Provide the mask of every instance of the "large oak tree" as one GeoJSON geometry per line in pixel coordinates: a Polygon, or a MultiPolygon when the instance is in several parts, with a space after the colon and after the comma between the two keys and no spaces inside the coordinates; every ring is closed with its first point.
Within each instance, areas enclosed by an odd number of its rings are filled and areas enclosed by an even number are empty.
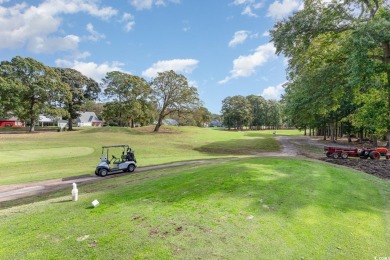
{"type": "Polygon", "coordinates": [[[189,87],[187,79],[183,75],[175,73],[172,69],[171,71],[159,72],[157,77],[152,80],[151,85],[154,91],[154,97],[157,104],[158,116],[157,123],[154,130],[156,132],[158,132],[162,124],[163,119],[172,114],[177,113],[187,113],[193,111],[194,108],[199,105],[199,99],[197,89],[194,87],[189,87]]]}
{"type": "Polygon", "coordinates": [[[117,122],[120,126],[129,125],[134,128],[134,122],[137,121],[142,124],[149,120],[151,116],[151,111],[152,107],[149,105],[151,97],[152,89],[145,79],[119,71],[113,71],[107,73],[106,77],[103,79],[104,95],[111,101],[105,104],[103,115],[107,118],[117,122]]]}
{"type": "Polygon", "coordinates": [[[54,68],[55,71],[59,76],[62,82],[68,86],[72,95],[72,97],[69,101],[65,102],[65,109],[69,112],[68,121],[68,129],[71,131],[73,128],[72,121],[78,117],[79,117],[82,106],[89,100],[96,100],[100,92],[100,88],[98,83],[94,80],[84,75],[78,71],[73,69],[67,68],[54,68]]]}
{"type": "Polygon", "coordinates": [[[12,105],[12,113],[16,116],[28,122],[30,126],[29,131],[33,132],[40,113],[54,117],[59,117],[68,114],[62,106],[71,99],[71,93],[68,86],[62,83],[55,71],[51,68],[31,58],[23,58],[18,56],[9,61],[2,61],[0,64],[0,76],[5,80],[14,82],[13,85],[18,87],[13,90],[12,94],[17,96],[17,100],[12,105]]]}

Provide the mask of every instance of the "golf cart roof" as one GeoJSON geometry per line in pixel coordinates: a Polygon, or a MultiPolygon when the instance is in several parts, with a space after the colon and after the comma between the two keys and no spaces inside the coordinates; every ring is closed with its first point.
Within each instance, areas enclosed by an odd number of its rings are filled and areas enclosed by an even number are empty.
{"type": "Polygon", "coordinates": [[[103,150],[105,148],[129,148],[129,145],[113,145],[109,146],[102,146],[103,150]]]}

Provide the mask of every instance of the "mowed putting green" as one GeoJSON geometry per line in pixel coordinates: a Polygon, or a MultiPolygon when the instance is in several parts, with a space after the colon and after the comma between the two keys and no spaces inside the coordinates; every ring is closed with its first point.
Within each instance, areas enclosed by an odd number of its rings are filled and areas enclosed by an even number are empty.
{"type": "Polygon", "coordinates": [[[360,172],[318,162],[293,159],[259,158],[244,159],[225,158],[225,162],[174,168],[133,174],[79,186],[79,202],[71,201],[70,190],[56,193],[46,199],[41,197],[39,202],[7,208],[0,211],[0,259],[72,259],[76,258],[95,259],[289,259],[373,259],[390,255],[390,183],[360,172]],[[95,208],[90,204],[96,198],[101,204],[95,208]]]}
{"type": "Polygon", "coordinates": [[[26,150],[10,151],[4,150],[6,151],[0,151],[0,159],[1,157],[0,165],[5,164],[17,162],[26,162],[38,160],[44,160],[62,158],[68,158],[88,155],[93,153],[95,149],[88,147],[62,147],[60,148],[34,149],[26,150]]]}

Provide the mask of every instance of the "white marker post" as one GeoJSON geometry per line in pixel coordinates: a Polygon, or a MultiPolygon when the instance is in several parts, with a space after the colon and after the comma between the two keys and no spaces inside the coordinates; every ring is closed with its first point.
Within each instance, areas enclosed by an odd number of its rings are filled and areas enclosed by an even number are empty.
{"type": "Polygon", "coordinates": [[[75,183],[71,184],[73,185],[72,194],[72,201],[77,201],[78,199],[78,193],[77,184],[75,183]]]}

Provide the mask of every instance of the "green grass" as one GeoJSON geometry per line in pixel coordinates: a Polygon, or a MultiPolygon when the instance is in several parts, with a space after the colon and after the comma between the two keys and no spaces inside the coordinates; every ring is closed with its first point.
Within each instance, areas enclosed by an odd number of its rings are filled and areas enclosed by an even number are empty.
{"type": "Polygon", "coordinates": [[[223,163],[183,167],[132,174],[79,186],[79,202],[70,202],[70,190],[57,192],[34,203],[6,208],[0,211],[0,259],[73,259],[77,258],[98,259],[192,259],[196,258],[205,259],[371,259],[390,256],[390,183],[356,171],[311,161],[269,158],[243,158],[239,159],[228,159],[223,163]],[[94,209],[90,203],[96,198],[101,204],[94,209]]]}
{"type": "MultiPolygon", "coordinates": [[[[153,133],[151,127],[134,129],[114,127],[106,127],[102,128],[80,128],[72,132],[41,132],[33,134],[0,134],[0,140],[1,144],[0,149],[0,185],[60,178],[79,175],[92,174],[99,160],[102,145],[128,144],[134,149],[139,167],[189,160],[244,156],[261,151],[275,151],[279,150],[279,144],[274,138],[271,131],[248,131],[238,132],[212,128],[182,127],[164,127],[162,133],[153,133]]],[[[291,131],[287,133],[299,133],[296,131],[291,131]]]]}

